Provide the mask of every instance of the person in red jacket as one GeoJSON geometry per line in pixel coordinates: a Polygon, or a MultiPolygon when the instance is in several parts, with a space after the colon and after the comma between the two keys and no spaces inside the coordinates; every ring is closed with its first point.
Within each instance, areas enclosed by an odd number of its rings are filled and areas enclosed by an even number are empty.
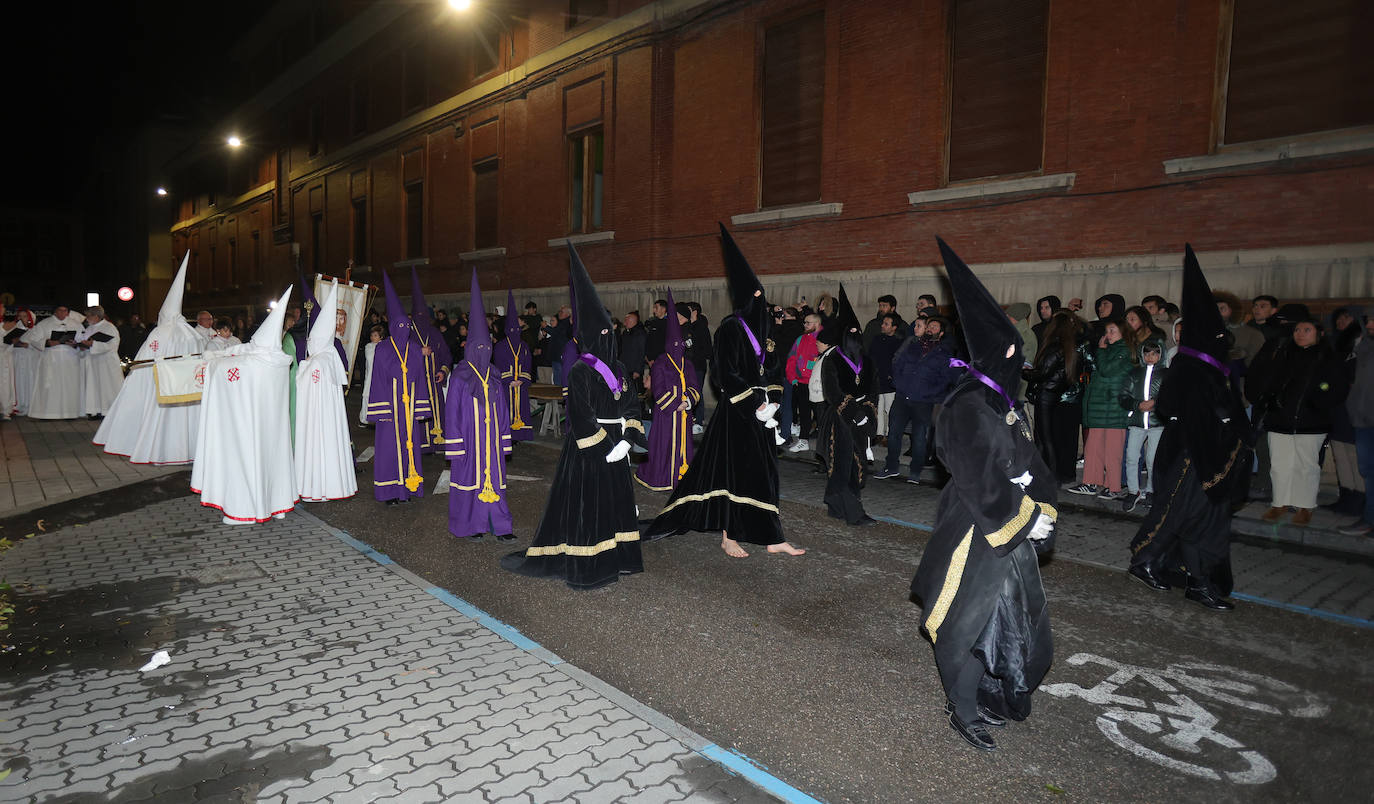
{"type": "Polygon", "coordinates": [[[807,439],[813,436],[813,411],[808,392],[808,385],[813,370],[819,358],[817,339],[821,321],[820,316],[814,313],[806,316],[804,322],[804,333],[792,346],[785,365],[786,378],[793,386],[792,398],[795,408],[795,420],[799,429],[800,436],[788,449],[794,452],[801,452],[809,448],[807,439]]]}

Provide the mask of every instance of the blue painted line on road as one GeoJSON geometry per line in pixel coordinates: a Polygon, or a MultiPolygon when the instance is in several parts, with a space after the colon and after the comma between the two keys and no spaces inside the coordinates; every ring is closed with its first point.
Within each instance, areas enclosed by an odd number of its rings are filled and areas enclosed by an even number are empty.
{"type": "MultiPolygon", "coordinates": [[[[790,804],[826,804],[777,778],[763,766],[744,755],[711,744],[697,752],[702,756],[745,778],[767,792],[790,804]]],[[[541,645],[514,628],[445,589],[431,585],[423,591],[523,650],[544,652],[544,662],[552,666],[565,663],[562,659],[543,649],[541,645]]],[[[326,529],[342,541],[381,564],[395,564],[394,560],[338,529],[325,525],[326,529]]],[[[664,716],[650,709],[658,717],[664,716]]]]}
{"type": "Polygon", "coordinates": [[[1315,608],[1292,604],[1237,592],[1233,592],[1232,597],[1237,599],[1305,614],[1349,625],[1370,629],[1374,629],[1374,621],[1350,616],[1315,608]]]}
{"type": "Polygon", "coordinates": [[[442,602],[479,623],[522,650],[528,651],[537,649],[541,646],[524,635],[517,629],[495,618],[488,613],[457,597],[450,592],[439,587],[429,587],[425,591],[442,602]]]}
{"type": "Polygon", "coordinates": [[[934,527],[924,524],[911,522],[904,520],[886,516],[874,516],[875,519],[892,524],[911,528],[927,532],[932,532],[934,527]]]}
{"type": "Polygon", "coordinates": [[[711,760],[744,777],[767,792],[790,804],[824,804],[819,800],[784,782],[772,774],[763,766],[746,756],[722,748],[714,743],[701,749],[698,753],[711,760]]]}

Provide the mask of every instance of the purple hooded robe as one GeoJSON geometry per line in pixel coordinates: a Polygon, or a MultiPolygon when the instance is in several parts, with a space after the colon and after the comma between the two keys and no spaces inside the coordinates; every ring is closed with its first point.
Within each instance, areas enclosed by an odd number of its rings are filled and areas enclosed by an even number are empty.
{"type": "Polygon", "coordinates": [[[367,422],[375,424],[374,493],[379,501],[406,500],[424,496],[420,460],[421,433],[433,415],[421,349],[412,337],[412,326],[401,305],[389,278],[384,272],[383,279],[391,338],[377,344],[373,360],[372,379],[367,407],[367,422]]]}
{"type": "Polygon", "coordinates": [[[452,369],[453,361],[452,353],[445,339],[434,324],[431,310],[426,304],[419,282],[417,270],[412,266],[412,293],[411,300],[412,340],[418,349],[428,348],[432,352],[428,355],[421,354],[429,399],[436,414],[429,425],[419,433],[422,454],[430,454],[440,451],[444,442],[442,413],[445,409],[444,400],[444,385],[452,369]]]}
{"type": "Polygon", "coordinates": [[[694,452],[692,436],[693,415],[691,411],[701,401],[701,387],[693,364],[685,358],[685,346],[672,294],[670,289],[667,295],[668,310],[665,338],[665,351],[653,364],[650,374],[650,395],[652,399],[652,422],[648,437],[648,459],[637,467],[636,478],[642,485],[657,491],[669,491],[675,488],[679,480],[686,472],[694,452]],[[688,407],[682,407],[685,398],[688,407]]]}
{"type": "MultiPolygon", "coordinates": [[[[511,451],[510,418],[506,395],[498,372],[491,364],[493,349],[489,331],[484,325],[470,329],[463,359],[455,368],[446,396],[444,449],[450,463],[449,528],[451,534],[459,538],[489,533],[504,535],[512,533],[512,519],[506,496],[505,458],[511,451]]],[[[470,321],[486,321],[475,269],[472,280],[470,321]]]]}
{"type": "Polygon", "coordinates": [[[512,441],[524,441],[534,439],[534,429],[531,422],[529,387],[533,380],[533,361],[529,348],[520,336],[520,319],[515,315],[513,292],[508,291],[508,300],[505,319],[505,338],[495,346],[492,363],[499,370],[511,419],[509,431],[512,441]]]}

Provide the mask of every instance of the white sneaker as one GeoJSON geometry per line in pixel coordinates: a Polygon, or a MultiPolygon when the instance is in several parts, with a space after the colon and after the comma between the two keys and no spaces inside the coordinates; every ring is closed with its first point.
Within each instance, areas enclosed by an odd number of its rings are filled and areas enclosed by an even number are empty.
{"type": "Polygon", "coordinates": [[[808,440],[798,439],[788,450],[795,453],[809,451],[810,447],[808,440]]]}

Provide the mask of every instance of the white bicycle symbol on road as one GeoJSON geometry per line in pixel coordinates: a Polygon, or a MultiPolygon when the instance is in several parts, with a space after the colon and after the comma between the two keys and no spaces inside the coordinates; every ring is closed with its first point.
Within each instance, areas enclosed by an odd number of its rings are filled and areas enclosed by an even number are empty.
{"type": "Polygon", "coordinates": [[[1170,664],[1164,671],[1132,665],[1086,653],[1077,653],[1067,660],[1068,666],[1101,665],[1112,670],[1110,675],[1089,689],[1072,683],[1044,684],[1038,689],[1060,698],[1076,697],[1107,708],[1097,719],[1098,727],[1111,742],[1139,757],[1186,774],[1212,780],[1226,780],[1238,784],[1264,784],[1276,778],[1276,769],[1265,756],[1215,729],[1220,719],[1196,701],[1194,695],[1270,715],[1314,718],[1323,716],[1330,710],[1317,696],[1275,679],[1239,669],[1199,662],[1170,664]],[[1215,769],[1197,763],[1205,741],[1234,754],[1238,761],[1223,763],[1235,770],[1215,769]],[[1143,699],[1117,693],[1123,687],[1138,680],[1152,693],[1162,693],[1167,701],[1143,699]]]}

